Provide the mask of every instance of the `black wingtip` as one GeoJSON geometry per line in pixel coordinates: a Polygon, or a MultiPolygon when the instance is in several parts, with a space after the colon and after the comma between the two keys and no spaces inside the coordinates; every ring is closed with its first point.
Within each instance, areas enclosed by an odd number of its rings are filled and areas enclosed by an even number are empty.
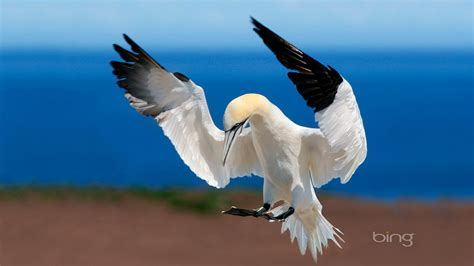
{"type": "Polygon", "coordinates": [[[117,68],[119,66],[120,62],[112,60],[112,61],[109,62],[109,63],[113,68],[117,68]]]}
{"type": "Polygon", "coordinates": [[[296,86],[298,91],[303,97],[309,106],[313,108],[316,112],[324,109],[334,101],[338,86],[342,81],[342,79],[335,69],[330,66],[325,66],[315,59],[309,56],[255,19],[251,17],[251,20],[254,26],[253,30],[260,36],[264,43],[275,55],[278,61],[288,68],[297,71],[288,73],[288,77],[296,86]]]}
{"type": "Polygon", "coordinates": [[[121,58],[127,62],[134,62],[138,61],[138,54],[135,54],[125,49],[119,45],[115,44],[114,43],[113,47],[115,51],[119,54],[121,58]]]}
{"type": "Polygon", "coordinates": [[[251,15],[250,18],[253,25],[257,27],[259,25],[261,25],[261,23],[253,17],[251,15]]]}
{"type": "Polygon", "coordinates": [[[255,18],[251,17],[251,21],[254,27],[253,26],[253,31],[263,39],[262,32],[263,31],[268,30],[268,28],[267,28],[257,20],[255,18]]]}
{"type": "Polygon", "coordinates": [[[113,47],[116,52],[120,52],[119,51],[121,47],[117,44],[113,44],[113,47]]]}
{"type": "Polygon", "coordinates": [[[118,79],[117,84],[120,88],[127,89],[128,89],[128,82],[125,80],[119,80],[118,79]]]}
{"type": "Polygon", "coordinates": [[[123,36],[123,37],[125,40],[131,47],[133,51],[139,53],[141,49],[128,35],[124,33],[123,36]]]}
{"type": "Polygon", "coordinates": [[[162,66],[155,60],[143,49],[134,41],[126,34],[124,32],[123,37],[127,43],[131,46],[131,50],[136,53],[146,58],[146,60],[158,67],[163,69],[165,70],[167,69],[162,66]]]}
{"type": "Polygon", "coordinates": [[[327,65],[327,66],[331,72],[333,72],[339,75],[338,71],[331,66],[329,65],[327,65]]]}
{"type": "Polygon", "coordinates": [[[250,16],[250,20],[252,24],[256,24],[254,23],[259,22],[252,16],[250,16]]]}
{"type": "Polygon", "coordinates": [[[123,37],[128,44],[132,46],[135,46],[136,44],[128,35],[124,33],[123,36],[123,37]]]}
{"type": "Polygon", "coordinates": [[[251,20],[251,21],[254,26],[253,30],[257,33],[258,33],[262,30],[269,30],[269,29],[257,20],[255,18],[251,17],[250,16],[251,20]]]}

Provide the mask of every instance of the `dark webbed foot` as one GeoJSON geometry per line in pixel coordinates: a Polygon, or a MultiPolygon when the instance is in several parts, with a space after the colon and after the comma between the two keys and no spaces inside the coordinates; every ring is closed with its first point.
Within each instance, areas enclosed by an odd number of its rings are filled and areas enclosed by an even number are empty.
{"type": "Polygon", "coordinates": [[[270,206],[270,204],[265,203],[263,206],[256,210],[253,210],[238,208],[234,206],[232,206],[229,210],[220,212],[223,214],[226,214],[240,216],[251,216],[256,217],[263,216],[265,212],[269,210],[270,206]]]}
{"type": "Polygon", "coordinates": [[[293,207],[289,207],[287,211],[279,215],[275,216],[274,215],[270,213],[266,213],[270,208],[270,204],[266,203],[263,206],[258,209],[254,209],[254,210],[238,208],[234,206],[232,206],[229,210],[225,211],[222,211],[223,214],[226,214],[240,216],[246,217],[244,216],[262,217],[268,220],[269,221],[275,221],[284,222],[286,218],[290,216],[294,213],[294,209],[293,207]]]}
{"type": "Polygon", "coordinates": [[[229,210],[220,212],[223,214],[226,214],[240,216],[255,216],[257,212],[254,210],[244,209],[238,208],[234,206],[232,206],[229,210]]]}
{"type": "Polygon", "coordinates": [[[270,221],[275,221],[284,222],[286,218],[287,218],[293,214],[294,213],[294,209],[293,207],[289,207],[289,209],[285,212],[277,216],[273,216],[273,215],[269,213],[269,214],[266,213],[262,216],[266,219],[270,221]]]}

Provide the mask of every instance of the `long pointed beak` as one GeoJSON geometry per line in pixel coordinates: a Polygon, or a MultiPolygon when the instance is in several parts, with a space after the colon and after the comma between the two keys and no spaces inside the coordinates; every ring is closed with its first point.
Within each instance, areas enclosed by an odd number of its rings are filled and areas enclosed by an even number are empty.
{"type": "Polygon", "coordinates": [[[244,121],[236,124],[231,128],[230,129],[225,131],[224,145],[223,158],[223,167],[225,164],[227,159],[233,145],[234,141],[237,137],[237,136],[241,134],[247,121],[247,120],[244,121]]]}

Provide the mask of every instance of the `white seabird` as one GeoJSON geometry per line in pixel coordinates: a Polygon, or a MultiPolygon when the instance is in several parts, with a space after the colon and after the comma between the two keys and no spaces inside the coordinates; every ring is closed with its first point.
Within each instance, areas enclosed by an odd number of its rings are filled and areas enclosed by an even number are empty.
{"type": "Polygon", "coordinates": [[[300,50],[252,18],[254,30],[282,64],[290,70],[288,76],[307,103],[314,111],[320,128],[309,128],[300,126],[291,121],[279,108],[261,94],[245,94],[231,101],[224,112],[224,131],[217,128],[211,119],[203,89],[183,74],[169,72],[126,35],[123,36],[133,51],[128,51],[114,43],[114,48],[125,62],[111,61],[120,87],[125,89],[125,95],[131,105],[140,113],[154,118],[171,141],[184,162],[199,177],[212,186],[219,188],[225,187],[234,177],[256,175],[264,177],[263,196],[263,206],[255,210],[242,209],[234,207],[222,213],[243,216],[263,217],[271,221],[275,220],[282,221],[282,233],[289,230],[292,241],[296,238],[302,255],[308,248],[316,262],[318,252],[332,240],[337,244],[339,230],[330,224],[322,215],[322,206],[316,196],[313,186],[318,188],[339,176],[341,183],[346,183],[366,157],[367,147],[364,127],[355,97],[350,84],[332,67],[323,65],[300,50]],[[279,201],[284,204],[276,206],[279,201]]]}

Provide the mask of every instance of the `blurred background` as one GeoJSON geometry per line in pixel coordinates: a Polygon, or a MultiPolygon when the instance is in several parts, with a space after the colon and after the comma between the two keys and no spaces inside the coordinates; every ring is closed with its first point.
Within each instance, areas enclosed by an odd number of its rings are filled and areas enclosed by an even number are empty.
{"type": "MultiPolygon", "coordinates": [[[[313,114],[286,76],[286,72],[253,31],[248,18],[252,16],[321,62],[333,66],[352,84],[364,121],[368,142],[368,156],[347,185],[335,180],[317,192],[328,197],[328,219],[348,233],[346,250],[338,251],[332,245],[324,264],[352,262],[364,265],[410,265],[424,254],[436,254],[428,264],[444,263],[442,255],[454,240],[461,241],[463,249],[447,254],[462,258],[457,265],[472,264],[474,176],[473,5],[472,1],[225,1],[70,1],[48,0],[43,1],[1,0],[0,5],[0,185],[1,189],[0,220],[0,265],[64,264],[122,264],[149,265],[168,258],[166,266],[174,263],[169,241],[181,246],[177,234],[190,241],[179,229],[168,237],[164,255],[154,256],[162,231],[153,231],[157,238],[148,239],[152,233],[145,230],[124,236],[125,227],[149,226],[157,229],[165,214],[180,217],[174,208],[159,211],[156,217],[146,217],[132,211],[152,208],[164,199],[172,205],[202,210],[225,208],[242,200],[238,193],[249,193],[250,207],[260,205],[262,178],[235,178],[228,189],[217,192],[197,177],[186,167],[153,119],[141,117],[129,106],[115,80],[108,62],[119,58],[112,49],[113,42],[125,46],[121,33],[126,33],[169,70],[182,72],[205,89],[210,110],[216,124],[222,128],[222,116],[228,101],[249,91],[264,94],[294,121],[305,126],[314,127],[313,114]],[[395,261],[382,261],[362,255],[361,247],[373,250],[376,244],[370,239],[375,229],[383,232],[397,230],[419,231],[419,249],[408,250],[392,244],[377,246],[380,259],[393,257],[395,261]],[[154,199],[149,203],[127,202],[115,212],[104,201],[82,202],[79,198],[128,198],[127,193],[143,199],[154,199]],[[114,235],[126,243],[141,248],[139,253],[124,253],[107,245],[119,241],[114,235]],[[29,241],[30,250],[25,249],[25,241],[31,237],[32,230],[39,234],[40,243],[54,243],[43,251],[29,241]],[[64,242],[76,244],[69,249],[92,247],[84,251],[89,259],[68,255],[64,242]],[[60,220],[57,214],[87,212],[71,220],[60,220]],[[433,248],[433,237],[441,228],[446,237],[433,248]],[[92,236],[110,229],[109,225],[118,226],[100,241],[92,236]],[[178,191],[200,195],[184,203],[178,191]],[[93,208],[98,208],[104,220],[91,220],[84,217],[98,217],[93,208]],[[118,253],[128,255],[128,259],[113,260],[118,253]],[[45,195],[55,195],[53,201],[42,202],[45,195]],[[80,224],[90,226],[75,235],[80,224]],[[146,219],[157,223],[136,225],[146,219]],[[222,200],[226,192],[237,193],[222,200]],[[215,205],[215,201],[226,202],[225,206],[215,205]],[[464,233],[458,231],[460,226],[466,226],[464,233]],[[109,254],[108,260],[98,254],[109,254]]],[[[264,233],[263,238],[273,237],[283,245],[279,253],[300,259],[297,249],[280,236],[277,228],[258,222],[264,233]]],[[[241,235],[252,235],[251,221],[239,221],[241,235]]],[[[209,246],[203,245],[201,253],[207,253],[212,245],[220,246],[216,238],[209,236],[209,246]]],[[[234,227],[234,220],[219,217],[213,229],[224,223],[234,227]]],[[[190,215],[187,220],[197,219],[196,231],[203,227],[203,217],[190,215]]],[[[227,264],[240,265],[247,261],[240,256],[227,264]]],[[[188,254],[194,264],[211,264],[188,254]]],[[[247,257],[251,263],[259,260],[257,255],[247,257]]],[[[275,260],[284,266],[295,261],[275,260]]],[[[307,255],[301,263],[312,263],[307,255]]]]}

